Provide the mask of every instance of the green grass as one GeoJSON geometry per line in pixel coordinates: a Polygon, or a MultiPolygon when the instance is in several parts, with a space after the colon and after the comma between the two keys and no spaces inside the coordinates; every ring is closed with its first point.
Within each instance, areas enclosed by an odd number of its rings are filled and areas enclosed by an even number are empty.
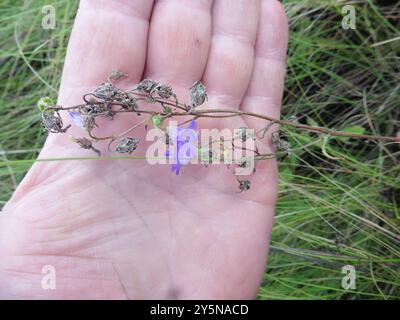
{"type": "MultiPolygon", "coordinates": [[[[272,236],[269,262],[258,299],[400,299],[400,176],[399,145],[378,143],[362,140],[331,138],[325,144],[322,137],[288,129],[287,134],[294,150],[293,154],[281,162],[281,178],[276,220],[272,236]],[[352,264],[357,270],[356,290],[343,290],[341,267],[352,264]]],[[[291,33],[285,94],[283,108],[283,118],[297,117],[298,121],[343,130],[361,130],[365,133],[394,136],[400,129],[400,39],[400,6],[376,6],[373,1],[354,1],[357,14],[357,30],[345,30],[341,28],[341,5],[336,1],[302,1],[288,0],[284,2],[289,17],[291,33]]],[[[55,97],[61,74],[66,47],[77,5],[77,1],[27,1],[3,0],[0,4],[0,88],[0,206],[6,202],[38,154],[46,135],[41,129],[40,118],[35,105],[39,97],[47,95],[55,97]],[[57,29],[45,31],[41,27],[41,6],[53,3],[57,12],[57,29]]]]}

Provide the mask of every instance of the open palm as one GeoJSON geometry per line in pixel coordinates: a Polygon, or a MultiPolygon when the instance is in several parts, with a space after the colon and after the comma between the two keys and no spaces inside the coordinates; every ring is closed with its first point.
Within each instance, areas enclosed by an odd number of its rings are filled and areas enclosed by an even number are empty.
{"type": "MultiPolygon", "coordinates": [[[[178,177],[164,165],[150,165],[144,161],[112,160],[103,161],[89,160],[71,161],[36,162],[0,215],[0,298],[178,298],[182,299],[251,298],[255,296],[265,267],[269,236],[273,220],[277,186],[276,162],[272,161],[264,163],[251,178],[252,189],[239,194],[235,177],[224,165],[206,168],[195,164],[183,167],[178,177]],[[54,266],[57,277],[56,290],[43,290],[43,266],[54,266]]],[[[81,95],[96,88],[115,68],[129,74],[119,85],[128,88],[146,77],[172,85],[181,100],[185,101],[188,88],[199,78],[206,85],[209,99],[203,107],[236,108],[278,117],[284,77],[287,36],[287,22],[281,5],[275,0],[155,0],[96,1],[81,1],[69,44],[58,103],[66,106],[80,103],[81,95]]],[[[91,151],[77,149],[65,135],[51,134],[39,158],[56,158],[92,156],[91,151]]],[[[256,129],[266,125],[260,121],[238,118],[211,122],[198,121],[200,126],[237,128],[246,125],[256,129]]],[[[103,130],[122,130],[133,124],[131,119],[121,117],[103,130]]],[[[79,128],[72,128],[71,134],[79,136],[79,128]]],[[[134,152],[145,154],[143,147],[134,152]]]]}

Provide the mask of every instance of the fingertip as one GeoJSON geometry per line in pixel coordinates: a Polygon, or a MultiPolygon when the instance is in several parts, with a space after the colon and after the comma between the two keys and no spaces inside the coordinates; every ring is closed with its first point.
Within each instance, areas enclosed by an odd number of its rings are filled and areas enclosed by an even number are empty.
{"type": "MultiPolygon", "coordinates": [[[[247,112],[265,114],[275,118],[279,118],[284,85],[284,81],[286,70],[286,60],[288,41],[288,19],[283,5],[278,0],[262,0],[261,9],[260,21],[255,53],[255,63],[252,78],[244,100],[240,108],[247,112]]],[[[258,129],[265,127],[266,121],[249,117],[244,117],[249,126],[258,129]]]]}
{"type": "Polygon", "coordinates": [[[256,55],[260,57],[282,61],[285,61],[286,57],[289,33],[288,20],[285,9],[280,1],[276,0],[262,0],[259,33],[256,46],[256,55]]]}
{"type": "Polygon", "coordinates": [[[245,94],[251,78],[254,62],[255,43],[257,37],[260,12],[260,1],[237,0],[233,1],[229,0],[215,0],[213,8],[213,31],[210,52],[208,57],[207,66],[202,79],[206,86],[210,95],[209,104],[220,105],[236,109],[238,108],[245,94]]]}

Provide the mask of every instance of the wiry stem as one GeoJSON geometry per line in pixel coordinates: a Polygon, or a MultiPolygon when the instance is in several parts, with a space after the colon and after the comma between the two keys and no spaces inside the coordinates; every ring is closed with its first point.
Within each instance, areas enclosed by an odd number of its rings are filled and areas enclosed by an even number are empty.
{"type": "MultiPolygon", "coordinates": [[[[335,130],[330,128],[303,124],[293,121],[276,119],[267,115],[226,108],[199,108],[208,98],[205,88],[198,80],[190,89],[190,104],[179,103],[177,96],[168,85],[161,84],[150,79],[145,79],[133,89],[129,91],[120,90],[111,83],[103,83],[91,93],[87,93],[83,97],[84,104],[68,107],[57,106],[52,103],[50,98],[42,98],[37,105],[42,112],[43,124],[48,131],[55,133],[65,133],[70,125],[64,128],[62,119],[59,111],[68,111],[75,123],[85,129],[90,139],[82,137],[73,140],[83,148],[92,150],[100,155],[100,151],[93,146],[93,142],[108,140],[108,151],[113,141],[122,138],[115,150],[120,153],[131,153],[136,149],[140,139],[126,136],[134,130],[152,120],[154,125],[166,133],[166,144],[170,144],[167,130],[161,126],[164,120],[182,116],[191,118],[180,123],[179,127],[198,118],[212,118],[216,119],[238,117],[252,117],[267,121],[265,126],[255,133],[259,135],[258,139],[262,139],[274,124],[329,135],[324,137],[333,136],[400,143],[400,137],[360,134],[335,130]],[[102,137],[95,136],[92,131],[97,125],[95,120],[99,116],[106,116],[112,120],[115,115],[121,113],[146,114],[150,116],[118,134],[102,137]],[[158,111],[139,109],[138,102],[146,102],[150,104],[159,104],[163,109],[158,111]]],[[[260,154],[255,146],[255,150],[234,145],[232,140],[232,150],[237,148],[252,152],[252,160],[256,161],[272,159],[282,155],[289,155],[292,149],[288,142],[281,139],[279,131],[271,133],[272,142],[276,147],[278,151],[271,154],[260,154]]],[[[250,189],[250,180],[238,180],[240,192],[250,189]]],[[[239,139],[244,142],[247,138],[246,128],[238,128],[243,130],[244,136],[239,135],[239,139]]],[[[239,167],[247,166],[247,156],[238,162],[239,167]]],[[[109,81],[124,74],[115,72],[112,77],[110,76],[109,81]]],[[[252,134],[250,138],[254,140],[257,138],[252,134]]]]}
{"type": "MultiPolygon", "coordinates": [[[[171,115],[176,116],[185,116],[190,115],[195,116],[198,118],[202,117],[215,118],[226,118],[236,116],[248,116],[257,118],[265,120],[282,125],[290,126],[299,129],[301,129],[313,132],[318,132],[328,134],[332,136],[337,136],[361,139],[376,140],[394,142],[400,142],[400,137],[396,137],[375,135],[359,134],[340,131],[334,130],[329,128],[323,127],[312,126],[290,121],[277,119],[269,116],[252,112],[246,112],[238,110],[230,109],[205,109],[191,112],[190,114],[186,113],[175,113],[171,115]],[[212,114],[219,114],[224,113],[227,115],[221,115],[217,116],[212,114]]],[[[164,102],[165,104],[169,104],[169,102],[164,102]]]]}

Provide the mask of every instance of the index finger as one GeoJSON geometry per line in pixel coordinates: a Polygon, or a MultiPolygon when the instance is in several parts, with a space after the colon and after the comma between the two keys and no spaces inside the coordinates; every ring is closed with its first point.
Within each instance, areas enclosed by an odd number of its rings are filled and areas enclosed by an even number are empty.
{"type": "Polygon", "coordinates": [[[59,103],[80,103],[82,95],[106,79],[113,69],[120,70],[128,75],[127,82],[136,84],[141,78],[145,64],[149,21],[153,4],[153,0],[83,0],[80,4],[69,43],[67,51],[60,90],[59,103]]]}

